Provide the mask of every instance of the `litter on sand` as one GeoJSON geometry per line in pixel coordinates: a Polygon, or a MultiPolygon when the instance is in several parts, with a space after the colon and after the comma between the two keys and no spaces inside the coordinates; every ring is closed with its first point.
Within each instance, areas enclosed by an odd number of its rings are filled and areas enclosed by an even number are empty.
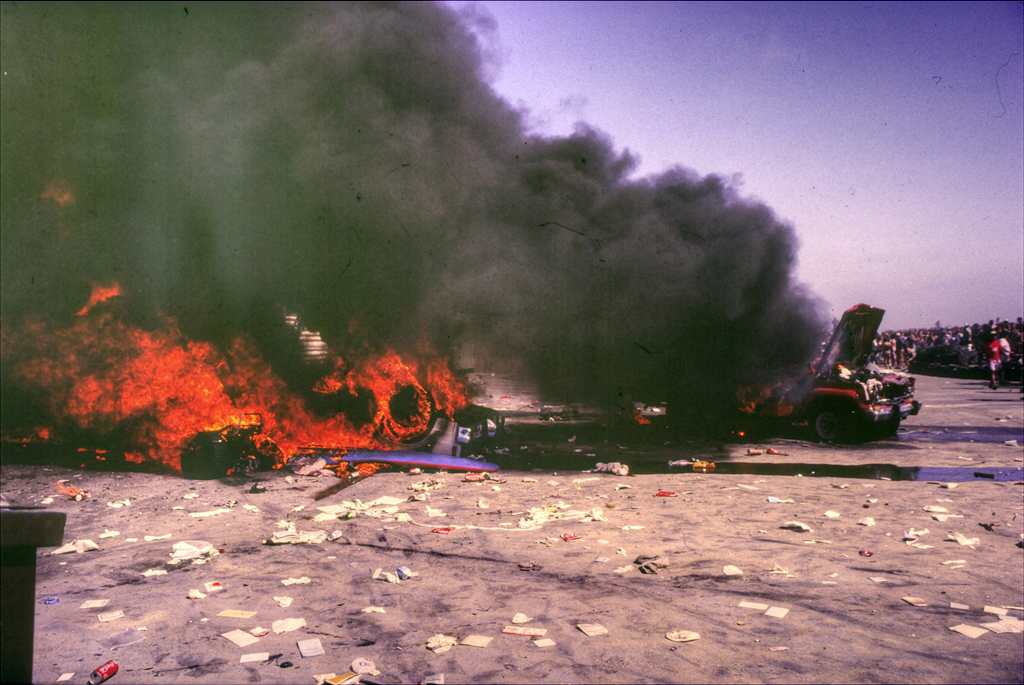
{"type": "Polygon", "coordinates": [[[769,647],[769,651],[775,652],[780,651],[789,651],[789,647],[785,646],[777,646],[773,647],[769,647]]]}
{"type": "Polygon", "coordinates": [[[767,604],[744,601],[741,601],[738,606],[741,608],[753,609],[761,611],[765,611],[769,609],[769,605],[767,604]]]}
{"type": "Polygon", "coordinates": [[[98,620],[102,622],[108,622],[119,619],[124,617],[125,615],[122,610],[117,610],[117,611],[105,613],[97,615],[98,620]]]}
{"type": "Polygon", "coordinates": [[[723,573],[728,576],[733,576],[742,575],[743,571],[739,568],[735,566],[731,565],[723,566],[723,573]]]}
{"type": "Polygon", "coordinates": [[[786,529],[798,531],[803,532],[814,532],[810,527],[803,523],[798,521],[787,521],[779,527],[782,529],[786,529]]]}
{"type": "Polygon", "coordinates": [[[240,656],[240,663],[244,663],[260,661],[265,661],[269,660],[270,656],[270,652],[264,652],[262,653],[254,653],[244,654],[240,656]]]}
{"type": "Polygon", "coordinates": [[[94,600],[87,600],[78,608],[83,609],[99,608],[106,606],[110,600],[108,599],[96,599],[94,600]]]}
{"type": "Polygon", "coordinates": [[[900,598],[904,601],[914,606],[921,607],[929,606],[924,599],[917,597],[908,596],[900,598]]]}
{"type": "Polygon", "coordinates": [[[287,618],[274,621],[271,626],[271,630],[276,634],[279,634],[296,630],[305,626],[307,622],[302,618],[287,618]]]}
{"type": "Polygon", "coordinates": [[[975,626],[965,624],[962,624],[948,628],[950,630],[962,634],[973,639],[975,639],[980,636],[989,632],[987,629],[975,626]]]}
{"type": "Polygon", "coordinates": [[[256,615],[257,611],[248,611],[230,609],[224,610],[217,614],[217,616],[224,617],[246,619],[250,618],[256,615]]]}
{"type": "Polygon", "coordinates": [[[311,638],[309,639],[301,640],[296,643],[303,658],[307,658],[326,655],[319,638],[311,638]]]}
{"type": "Polygon", "coordinates": [[[493,639],[492,637],[477,635],[469,635],[459,644],[482,648],[487,647],[493,639]]]}
{"type": "Polygon", "coordinates": [[[531,618],[522,613],[516,613],[511,620],[515,624],[521,624],[526,623],[532,620],[531,618]]]}
{"type": "Polygon", "coordinates": [[[1007,609],[1000,607],[991,606],[985,605],[982,612],[989,613],[999,615],[1007,615],[1007,609]]]}
{"type": "Polygon", "coordinates": [[[382,613],[380,614],[386,613],[384,607],[373,606],[369,606],[362,609],[361,612],[366,613],[382,613]]]}
{"type": "Polygon", "coordinates": [[[53,555],[72,553],[81,553],[93,550],[98,550],[99,546],[92,540],[84,539],[86,540],[75,540],[66,544],[49,554],[53,555]]]}
{"type": "Polygon", "coordinates": [[[963,610],[969,610],[971,606],[962,603],[950,602],[948,606],[952,609],[963,610]]]}
{"type": "Polygon", "coordinates": [[[455,637],[441,634],[437,634],[428,639],[428,640],[425,646],[436,654],[440,654],[449,650],[456,645],[457,641],[455,637]]]}
{"type": "Polygon", "coordinates": [[[605,627],[599,624],[578,624],[576,627],[582,632],[588,636],[608,635],[608,631],[605,627]]]}
{"type": "Polygon", "coordinates": [[[220,635],[240,647],[244,647],[259,641],[259,639],[246,632],[239,629],[236,629],[220,635]]]}
{"type": "Polygon", "coordinates": [[[534,645],[542,648],[554,646],[556,643],[552,639],[546,638],[541,639],[532,641],[534,645]]]}
{"type": "Polygon", "coordinates": [[[972,547],[980,544],[980,538],[968,538],[961,533],[957,532],[947,536],[947,540],[953,540],[963,546],[970,546],[972,547]]]}
{"type": "Polygon", "coordinates": [[[777,607],[772,607],[765,611],[763,615],[778,618],[784,618],[789,612],[789,608],[777,607]]]}
{"type": "Polygon", "coordinates": [[[689,642],[699,640],[701,636],[697,632],[685,630],[678,631],[672,631],[666,634],[666,638],[675,642],[689,642]]]}
{"type": "Polygon", "coordinates": [[[546,635],[547,629],[533,628],[527,628],[516,626],[507,626],[502,630],[503,634],[518,635],[532,637],[543,637],[546,635]]]}
{"type": "Polygon", "coordinates": [[[280,581],[282,584],[287,586],[297,584],[307,584],[311,582],[309,577],[304,576],[299,578],[291,578],[283,579],[280,581]]]}

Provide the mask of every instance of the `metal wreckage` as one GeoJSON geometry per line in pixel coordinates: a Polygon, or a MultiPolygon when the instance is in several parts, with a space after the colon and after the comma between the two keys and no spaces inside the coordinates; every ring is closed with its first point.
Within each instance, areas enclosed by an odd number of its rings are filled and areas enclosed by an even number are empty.
{"type": "Polygon", "coordinates": [[[919,413],[922,406],[914,397],[914,378],[902,372],[881,368],[870,361],[873,343],[885,310],[860,303],[844,313],[818,359],[811,363],[807,373],[768,388],[747,388],[740,392],[740,410],[750,417],[807,424],[816,438],[829,442],[852,442],[889,437],[896,434],[902,420],[919,413]]]}

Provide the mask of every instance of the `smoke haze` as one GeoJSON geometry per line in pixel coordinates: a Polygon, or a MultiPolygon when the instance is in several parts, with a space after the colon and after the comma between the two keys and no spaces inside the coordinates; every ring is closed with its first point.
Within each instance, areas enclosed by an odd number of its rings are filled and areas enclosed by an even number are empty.
{"type": "Polygon", "coordinates": [[[3,5],[0,188],[3,322],[6,327],[30,316],[65,321],[84,305],[94,283],[120,282],[134,318],[143,323],[157,311],[173,315],[188,336],[221,344],[242,332],[269,347],[286,308],[344,356],[391,346],[405,352],[427,342],[440,352],[472,351],[478,370],[508,369],[531,375],[550,399],[614,403],[623,392],[648,402],[728,404],[737,384],[769,380],[813,354],[821,327],[815,299],[791,279],[797,247],[794,231],[762,204],[744,199],[724,179],[677,168],[659,176],[634,179],[635,158],[615,148],[609,136],[583,125],[567,138],[543,138],[526,131],[523,114],[495,95],[487,80],[495,65],[476,34],[493,30],[486,18],[427,3],[316,5],[102,5],[3,5]]]}

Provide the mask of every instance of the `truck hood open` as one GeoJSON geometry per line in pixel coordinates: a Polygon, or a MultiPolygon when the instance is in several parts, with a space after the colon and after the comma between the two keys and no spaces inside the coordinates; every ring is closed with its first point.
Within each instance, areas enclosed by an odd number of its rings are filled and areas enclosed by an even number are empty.
{"type": "Polygon", "coordinates": [[[872,348],[872,344],[885,312],[881,309],[864,304],[859,304],[846,311],[841,318],[823,352],[815,371],[819,375],[827,375],[839,364],[849,365],[853,368],[861,366],[866,362],[872,348]]]}

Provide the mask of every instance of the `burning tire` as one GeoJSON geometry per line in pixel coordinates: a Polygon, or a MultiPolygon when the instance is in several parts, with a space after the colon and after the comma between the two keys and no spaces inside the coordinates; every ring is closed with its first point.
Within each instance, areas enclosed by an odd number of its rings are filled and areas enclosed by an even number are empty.
{"type": "Polygon", "coordinates": [[[276,462],[283,461],[283,455],[278,445],[268,437],[262,434],[262,417],[258,414],[245,414],[234,424],[212,431],[202,431],[189,440],[182,452],[181,459],[182,474],[188,478],[209,480],[223,477],[232,473],[248,473],[272,468],[276,462]]]}

